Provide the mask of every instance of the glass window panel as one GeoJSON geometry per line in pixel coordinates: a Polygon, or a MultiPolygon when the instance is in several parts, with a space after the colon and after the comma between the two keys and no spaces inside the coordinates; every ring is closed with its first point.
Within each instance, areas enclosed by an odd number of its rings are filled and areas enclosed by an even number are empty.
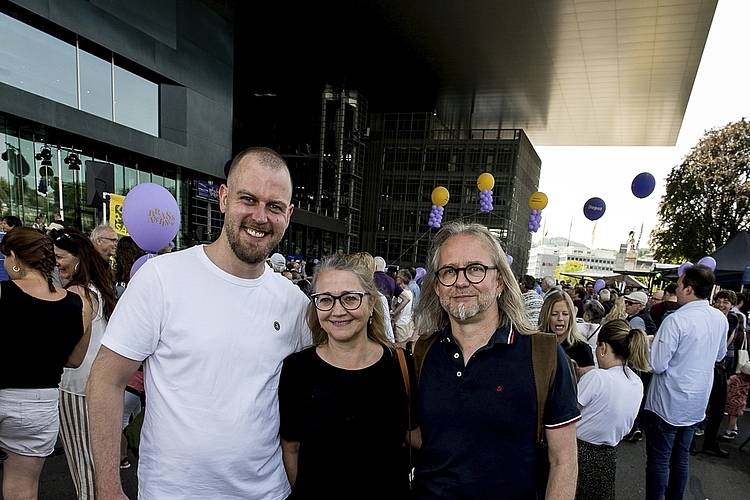
{"type": "Polygon", "coordinates": [[[77,107],[76,62],[75,47],[3,14],[0,14],[0,81],[12,86],[73,107],[77,107]]]}
{"type": "Polygon", "coordinates": [[[119,123],[158,137],[158,85],[115,65],[115,122],[119,123]]]}
{"type": "Polygon", "coordinates": [[[79,49],[80,78],[81,96],[80,109],[109,120],[112,120],[112,100],[111,63],[105,60],[79,49]]]}
{"type": "Polygon", "coordinates": [[[138,182],[139,184],[143,183],[147,183],[151,182],[151,176],[150,172],[140,171],[138,171],[138,182]]]}
{"type": "Polygon", "coordinates": [[[128,167],[124,167],[125,173],[125,185],[123,193],[125,195],[134,187],[138,184],[138,173],[135,169],[128,167]]]}
{"type": "Polygon", "coordinates": [[[120,194],[120,195],[124,194],[124,167],[118,164],[114,164],[115,191],[113,192],[116,194],[120,194]]]}

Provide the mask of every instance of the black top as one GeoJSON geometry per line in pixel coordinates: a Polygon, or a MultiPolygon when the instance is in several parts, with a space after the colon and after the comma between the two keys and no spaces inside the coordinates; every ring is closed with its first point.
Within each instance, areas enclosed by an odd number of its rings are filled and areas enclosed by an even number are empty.
{"type": "Polygon", "coordinates": [[[63,299],[54,301],[42,300],[27,294],[12,281],[2,281],[0,285],[0,315],[4,320],[0,345],[0,388],[57,388],[60,382],[64,366],[73,349],[83,335],[82,299],[74,293],[68,291],[63,299]]]}
{"type": "MultiPolygon", "coordinates": [[[[385,349],[382,358],[372,366],[359,370],[348,370],[335,367],[323,361],[313,347],[286,357],[282,369],[279,388],[279,401],[281,424],[280,432],[282,439],[299,442],[298,472],[291,498],[337,499],[342,498],[405,498],[409,492],[408,478],[409,468],[407,448],[403,447],[408,428],[407,399],[404,381],[398,359],[391,351],[385,349]]],[[[412,428],[418,427],[416,399],[416,386],[412,357],[406,356],[412,380],[412,428]]]]}
{"type": "Polygon", "coordinates": [[[654,322],[657,329],[660,327],[664,316],[668,311],[672,312],[678,309],[681,305],[677,302],[671,301],[665,301],[652,305],[649,311],[650,315],[654,322]]]}
{"type": "Polygon", "coordinates": [[[577,363],[579,367],[594,366],[594,362],[592,350],[589,344],[585,342],[577,342],[571,345],[563,341],[562,346],[568,356],[577,363]]]}
{"type": "MultiPolygon", "coordinates": [[[[544,470],[543,453],[537,442],[537,404],[530,336],[517,334],[508,326],[501,326],[493,335],[487,345],[479,349],[465,364],[460,348],[453,338],[449,326],[425,356],[419,386],[423,444],[416,468],[414,490],[416,499],[422,500],[505,499],[536,499],[537,484],[544,470]]],[[[548,427],[564,426],[580,419],[575,387],[567,359],[560,345],[556,345],[556,377],[547,397],[543,424],[548,427]]]]}

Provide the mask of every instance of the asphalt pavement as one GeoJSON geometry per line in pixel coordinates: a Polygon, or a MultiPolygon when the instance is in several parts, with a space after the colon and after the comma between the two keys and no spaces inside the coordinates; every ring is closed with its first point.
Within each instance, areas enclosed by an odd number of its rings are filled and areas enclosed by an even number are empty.
{"type": "MultiPolygon", "coordinates": [[[[722,442],[721,446],[730,452],[730,457],[726,459],[700,454],[690,457],[690,478],[684,500],[750,500],[750,441],[740,452],[739,447],[750,435],[750,413],[746,413],[739,421],[739,435],[733,442],[722,442]]],[[[618,447],[618,462],[616,487],[617,498],[622,500],[641,499],[645,498],[645,474],[646,454],[645,440],[636,443],[622,442],[618,447]]],[[[62,450],[58,448],[55,453],[47,459],[41,476],[39,500],[76,500],[75,491],[62,450]]],[[[133,500],[137,499],[137,460],[131,453],[130,457],[132,465],[129,469],[121,470],[124,492],[133,500]]],[[[696,440],[698,450],[702,447],[702,436],[696,440]]],[[[727,427],[725,418],[722,432],[727,427]]]]}

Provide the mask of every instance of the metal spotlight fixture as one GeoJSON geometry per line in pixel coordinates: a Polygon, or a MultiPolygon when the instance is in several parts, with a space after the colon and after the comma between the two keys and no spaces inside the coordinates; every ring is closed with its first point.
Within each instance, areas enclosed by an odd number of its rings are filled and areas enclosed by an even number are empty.
{"type": "Polygon", "coordinates": [[[71,151],[64,160],[64,163],[68,165],[70,170],[81,170],[81,161],[77,153],[71,151]]]}
{"type": "Polygon", "coordinates": [[[39,153],[34,156],[37,161],[41,160],[41,166],[53,166],[51,161],[52,157],[52,153],[50,147],[44,146],[39,153]]]}

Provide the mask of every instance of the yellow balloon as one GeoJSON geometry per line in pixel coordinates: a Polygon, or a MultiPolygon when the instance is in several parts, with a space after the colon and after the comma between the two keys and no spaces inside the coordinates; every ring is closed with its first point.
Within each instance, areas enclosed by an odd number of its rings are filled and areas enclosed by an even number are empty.
{"type": "Polygon", "coordinates": [[[449,199],[449,193],[448,189],[442,186],[437,186],[432,192],[431,198],[434,205],[439,206],[444,206],[448,203],[449,199]]]}
{"type": "Polygon", "coordinates": [[[548,203],[548,199],[547,195],[542,192],[534,192],[530,197],[528,203],[529,207],[533,210],[542,210],[546,207],[548,203]]]}
{"type": "Polygon", "coordinates": [[[491,174],[486,172],[478,176],[477,182],[477,186],[480,191],[488,190],[492,190],[494,186],[495,182],[494,176],[491,174]]]}

